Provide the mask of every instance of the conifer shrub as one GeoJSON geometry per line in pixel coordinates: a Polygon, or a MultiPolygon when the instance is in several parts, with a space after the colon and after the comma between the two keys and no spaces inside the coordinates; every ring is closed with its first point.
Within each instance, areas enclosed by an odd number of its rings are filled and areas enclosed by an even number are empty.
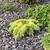
{"type": "Polygon", "coordinates": [[[48,4],[43,4],[45,5],[41,5],[34,7],[28,8],[26,12],[25,11],[25,16],[28,16],[37,20],[38,20],[42,27],[43,26],[47,26],[47,22],[49,18],[48,19],[48,14],[50,14],[50,5],[48,4]]]}
{"type": "Polygon", "coordinates": [[[16,39],[17,39],[27,36],[34,36],[34,32],[35,33],[40,30],[38,21],[34,19],[21,19],[17,20],[13,22],[10,23],[9,31],[13,33],[13,37],[16,39]]]}
{"type": "Polygon", "coordinates": [[[50,50],[50,33],[45,33],[43,37],[41,39],[42,44],[44,48],[44,50],[50,50]]]}
{"type": "Polygon", "coordinates": [[[17,8],[10,3],[7,2],[0,5],[0,7],[1,9],[12,12],[16,12],[17,10],[17,8]]]}

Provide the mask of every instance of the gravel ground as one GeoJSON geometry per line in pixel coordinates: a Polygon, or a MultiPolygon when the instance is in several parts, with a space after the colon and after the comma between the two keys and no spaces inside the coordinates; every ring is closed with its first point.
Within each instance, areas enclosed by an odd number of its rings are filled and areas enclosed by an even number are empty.
{"type": "MultiPolygon", "coordinates": [[[[12,34],[13,33],[8,32],[9,23],[12,21],[13,21],[20,18],[26,18],[28,17],[24,17],[23,14],[24,12],[29,6],[25,4],[21,5],[23,4],[20,5],[19,3],[17,6],[19,11],[15,13],[15,12],[12,13],[4,10],[0,10],[0,50],[44,50],[44,49],[40,42],[39,42],[42,35],[43,37],[43,34],[46,30],[47,32],[46,28],[41,31],[38,33],[37,34],[35,37],[25,37],[19,40],[15,41],[14,40],[12,34]]],[[[3,0],[0,0],[1,1],[3,0]]]]}

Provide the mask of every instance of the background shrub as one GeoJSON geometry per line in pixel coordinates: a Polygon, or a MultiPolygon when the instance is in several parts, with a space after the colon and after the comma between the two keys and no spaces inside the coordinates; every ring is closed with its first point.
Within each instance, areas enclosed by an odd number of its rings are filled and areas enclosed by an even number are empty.
{"type": "Polygon", "coordinates": [[[30,1],[28,0],[20,0],[17,2],[24,3],[28,3],[30,1]]]}
{"type": "Polygon", "coordinates": [[[39,21],[40,24],[41,22],[41,26],[47,26],[48,16],[49,13],[50,15],[50,5],[48,4],[44,4],[46,5],[40,5],[33,8],[32,6],[32,8],[28,8],[26,12],[25,11],[25,16],[28,16],[33,18],[39,21]]]}
{"type": "Polygon", "coordinates": [[[35,32],[39,31],[40,30],[38,21],[34,19],[20,19],[18,20],[17,20],[13,22],[10,23],[9,31],[13,33],[13,37],[16,39],[26,36],[33,36],[35,32]]]}
{"type": "Polygon", "coordinates": [[[7,2],[0,5],[0,7],[1,9],[12,12],[15,11],[16,13],[17,9],[17,8],[10,3],[7,2]]]}
{"type": "Polygon", "coordinates": [[[18,0],[19,3],[36,3],[40,1],[41,0],[18,0]]]}
{"type": "Polygon", "coordinates": [[[49,17],[48,24],[48,31],[50,34],[50,14],[47,16],[49,17]]]}

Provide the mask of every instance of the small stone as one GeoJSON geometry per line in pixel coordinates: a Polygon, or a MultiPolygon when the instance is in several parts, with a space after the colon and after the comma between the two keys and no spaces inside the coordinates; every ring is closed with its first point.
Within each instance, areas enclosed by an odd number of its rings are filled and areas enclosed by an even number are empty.
{"type": "Polygon", "coordinates": [[[13,41],[9,41],[9,44],[13,43],[11,42],[13,41]]]}
{"type": "Polygon", "coordinates": [[[25,47],[26,50],[28,50],[28,47],[25,47]]]}
{"type": "Polygon", "coordinates": [[[14,45],[11,47],[15,48],[17,46],[14,45]]]}
{"type": "Polygon", "coordinates": [[[4,30],[1,30],[2,33],[4,33],[4,30]]]}
{"type": "Polygon", "coordinates": [[[9,49],[8,48],[8,45],[6,45],[5,48],[5,50],[9,49]]]}
{"type": "Polygon", "coordinates": [[[17,49],[19,50],[23,50],[23,47],[22,46],[18,46],[17,49]]]}
{"type": "Polygon", "coordinates": [[[22,7],[23,6],[19,7],[22,8],[22,7]]]}
{"type": "Polygon", "coordinates": [[[7,41],[6,40],[6,38],[3,38],[3,42],[7,41]]]}
{"type": "Polygon", "coordinates": [[[4,19],[0,18],[0,22],[4,19]]]}
{"type": "Polygon", "coordinates": [[[15,50],[17,49],[13,49],[11,50],[15,50]]]}
{"type": "Polygon", "coordinates": [[[7,16],[6,12],[5,15],[6,16],[7,16]]]}

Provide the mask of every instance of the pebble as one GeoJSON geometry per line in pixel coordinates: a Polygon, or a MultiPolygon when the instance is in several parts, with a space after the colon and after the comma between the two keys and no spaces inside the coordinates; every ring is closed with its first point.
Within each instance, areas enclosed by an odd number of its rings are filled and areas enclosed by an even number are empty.
{"type": "Polygon", "coordinates": [[[5,50],[7,50],[8,49],[8,45],[5,45],[5,50]]]}
{"type": "Polygon", "coordinates": [[[13,49],[11,50],[15,50],[17,49],[13,49]]]}
{"type": "Polygon", "coordinates": [[[14,45],[11,47],[15,48],[17,46],[14,45]]]}
{"type": "Polygon", "coordinates": [[[1,30],[1,33],[4,33],[4,30],[1,30]]]}
{"type": "Polygon", "coordinates": [[[13,43],[11,42],[13,41],[9,41],[9,44],[13,43]]]}
{"type": "Polygon", "coordinates": [[[4,19],[0,18],[0,22],[4,19]]]}

